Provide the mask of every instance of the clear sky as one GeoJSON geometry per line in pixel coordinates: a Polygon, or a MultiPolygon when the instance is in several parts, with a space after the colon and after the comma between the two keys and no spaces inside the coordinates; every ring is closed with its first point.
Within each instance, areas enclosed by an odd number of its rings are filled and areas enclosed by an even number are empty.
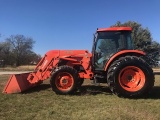
{"type": "Polygon", "coordinates": [[[11,35],[21,34],[28,37],[32,37],[36,42],[34,46],[34,51],[39,54],[44,55],[48,50],[55,49],[86,49],[91,50],[92,45],[93,35],[97,28],[104,27],[108,27],[116,23],[117,21],[126,22],[130,20],[135,21],[139,23],[144,27],[148,27],[152,35],[152,38],[158,42],[160,42],[160,0],[0,0],[0,35],[1,33],[0,41],[5,41],[3,40],[11,35]]]}

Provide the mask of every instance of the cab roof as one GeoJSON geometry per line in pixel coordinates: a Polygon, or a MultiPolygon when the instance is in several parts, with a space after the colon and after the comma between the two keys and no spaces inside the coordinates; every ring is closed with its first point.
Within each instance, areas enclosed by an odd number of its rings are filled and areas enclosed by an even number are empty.
{"type": "Polygon", "coordinates": [[[132,28],[130,27],[112,27],[108,28],[98,28],[97,31],[98,32],[111,31],[132,31],[132,28]]]}

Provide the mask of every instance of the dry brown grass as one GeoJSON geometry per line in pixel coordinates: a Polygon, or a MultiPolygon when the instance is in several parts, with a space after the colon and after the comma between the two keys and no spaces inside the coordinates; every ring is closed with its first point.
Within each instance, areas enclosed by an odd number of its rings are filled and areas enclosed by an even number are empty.
{"type": "MultiPolygon", "coordinates": [[[[81,90],[76,93],[76,95],[68,95],[64,96],[60,95],[56,95],[50,88],[49,81],[45,81],[44,83],[39,86],[32,89],[24,93],[18,94],[10,94],[8,95],[0,93],[0,120],[28,120],[32,119],[39,120],[55,120],[59,119],[66,120],[109,120],[107,119],[118,120],[159,120],[160,118],[160,80],[160,76],[156,75],[156,79],[155,86],[150,95],[145,98],[134,99],[120,98],[112,94],[108,88],[103,86],[93,86],[90,82],[86,81],[81,90]]],[[[5,75],[0,75],[0,90],[2,90],[9,76],[5,75]]]]}
{"type": "Polygon", "coordinates": [[[13,67],[7,66],[9,67],[0,68],[0,71],[33,71],[35,69],[36,65],[25,65],[17,67],[13,67]]]}

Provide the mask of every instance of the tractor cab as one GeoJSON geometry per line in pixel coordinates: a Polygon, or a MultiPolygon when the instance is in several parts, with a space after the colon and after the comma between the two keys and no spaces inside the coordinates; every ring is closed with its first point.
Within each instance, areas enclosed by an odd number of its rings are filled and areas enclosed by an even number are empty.
{"type": "Polygon", "coordinates": [[[94,43],[92,51],[93,57],[94,55],[93,59],[94,69],[97,70],[104,70],[106,63],[111,57],[112,56],[118,52],[124,50],[133,50],[133,45],[131,37],[131,30],[133,30],[129,27],[112,27],[110,28],[105,28],[97,29],[97,31],[95,35],[94,36],[94,43]]]}

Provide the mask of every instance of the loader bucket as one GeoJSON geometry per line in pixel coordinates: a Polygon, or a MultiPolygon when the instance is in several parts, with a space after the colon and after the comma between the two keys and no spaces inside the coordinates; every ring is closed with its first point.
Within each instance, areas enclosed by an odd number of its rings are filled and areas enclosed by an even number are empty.
{"type": "Polygon", "coordinates": [[[11,75],[3,91],[3,93],[9,94],[12,93],[17,93],[22,92],[32,87],[33,85],[32,84],[28,82],[27,78],[30,73],[24,73],[22,74],[17,74],[11,75]]]}

